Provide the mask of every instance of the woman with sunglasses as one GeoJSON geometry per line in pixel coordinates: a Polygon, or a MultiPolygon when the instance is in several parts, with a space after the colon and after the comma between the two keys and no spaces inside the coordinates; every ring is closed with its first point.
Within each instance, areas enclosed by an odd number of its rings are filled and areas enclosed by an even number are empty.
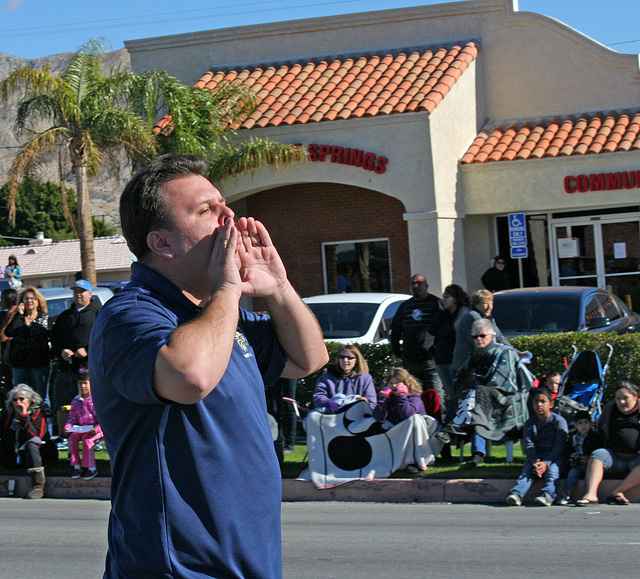
{"type": "Polygon", "coordinates": [[[13,468],[26,467],[32,482],[32,488],[26,497],[30,499],[37,499],[42,498],[44,493],[45,477],[41,451],[48,439],[48,433],[45,413],[42,407],[42,397],[26,384],[19,384],[8,392],[5,408],[0,416],[0,464],[6,468],[13,468]]]}
{"type": "Polygon", "coordinates": [[[498,255],[494,259],[494,265],[490,268],[482,275],[481,280],[484,287],[489,291],[494,292],[513,288],[509,274],[505,270],[506,262],[504,258],[498,255]]]}
{"type": "Polygon", "coordinates": [[[43,295],[34,286],[27,286],[18,294],[18,305],[14,315],[5,330],[6,336],[12,338],[9,350],[9,362],[13,369],[13,384],[21,383],[29,384],[49,406],[48,391],[48,386],[51,369],[49,338],[50,334],[48,310],[46,301],[43,295]]]}
{"type": "Polygon", "coordinates": [[[454,384],[454,395],[460,402],[457,412],[445,429],[459,426],[463,432],[471,433],[472,459],[463,466],[467,468],[473,468],[484,462],[486,447],[486,439],[501,441],[510,433],[522,428],[528,416],[526,404],[527,397],[533,386],[533,375],[524,367],[516,350],[510,346],[506,346],[496,341],[496,331],[490,319],[482,318],[473,323],[470,334],[475,346],[464,365],[458,371],[454,384]]]}
{"type": "Polygon", "coordinates": [[[340,403],[332,399],[337,393],[346,396],[357,396],[367,401],[373,409],[376,404],[376,393],[374,383],[367,364],[364,358],[356,346],[348,345],[340,349],[337,355],[335,363],[329,366],[317,380],[313,396],[315,409],[323,408],[330,412],[336,412],[340,407],[340,403]]]}

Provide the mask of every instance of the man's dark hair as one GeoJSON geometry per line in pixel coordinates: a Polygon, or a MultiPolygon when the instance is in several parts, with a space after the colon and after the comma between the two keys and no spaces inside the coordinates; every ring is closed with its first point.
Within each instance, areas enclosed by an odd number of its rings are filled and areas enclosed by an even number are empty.
{"type": "Polygon", "coordinates": [[[138,172],[125,187],[120,200],[120,217],[123,234],[132,253],[141,261],[149,254],[150,250],[147,244],[147,236],[151,231],[161,228],[171,229],[173,225],[173,218],[163,198],[159,193],[159,189],[166,183],[176,178],[188,175],[196,175],[205,176],[207,167],[204,161],[198,156],[170,153],[160,157],[138,172]]]}
{"type": "Polygon", "coordinates": [[[0,305],[6,309],[9,309],[17,303],[17,297],[18,293],[16,289],[12,288],[5,288],[0,294],[0,305]]]}

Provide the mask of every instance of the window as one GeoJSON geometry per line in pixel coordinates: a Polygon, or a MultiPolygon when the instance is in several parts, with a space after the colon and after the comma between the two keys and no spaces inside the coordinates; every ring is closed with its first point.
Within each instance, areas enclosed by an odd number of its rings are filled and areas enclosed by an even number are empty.
{"type": "Polygon", "coordinates": [[[325,289],[325,293],[380,292],[389,292],[391,287],[391,276],[389,252],[389,243],[387,239],[373,239],[360,241],[348,241],[323,244],[323,258],[325,289]]]}
{"type": "Polygon", "coordinates": [[[384,339],[388,339],[393,319],[399,307],[402,302],[394,302],[385,309],[376,334],[375,341],[379,341],[384,339]]]}
{"type": "Polygon", "coordinates": [[[621,316],[620,311],[614,297],[609,295],[599,294],[598,297],[604,311],[605,317],[612,321],[619,319],[621,316]]]}
{"type": "Polygon", "coordinates": [[[585,318],[584,323],[587,327],[590,320],[595,317],[602,317],[602,313],[599,304],[595,298],[590,298],[585,305],[585,318]]]}

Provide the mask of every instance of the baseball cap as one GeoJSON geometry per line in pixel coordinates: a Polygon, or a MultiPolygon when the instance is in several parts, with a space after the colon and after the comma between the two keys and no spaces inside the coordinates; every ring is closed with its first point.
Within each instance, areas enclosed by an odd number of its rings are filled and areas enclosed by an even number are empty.
{"type": "Polygon", "coordinates": [[[79,288],[88,291],[92,291],[92,288],[89,282],[83,279],[80,279],[75,281],[73,285],[69,287],[71,287],[71,289],[75,288],[79,288]]]}

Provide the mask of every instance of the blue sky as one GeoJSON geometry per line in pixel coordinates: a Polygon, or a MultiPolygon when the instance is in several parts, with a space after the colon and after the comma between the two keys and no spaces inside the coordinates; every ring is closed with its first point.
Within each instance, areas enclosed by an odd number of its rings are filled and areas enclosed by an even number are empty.
{"type": "MultiPolygon", "coordinates": [[[[441,1],[365,0],[298,0],[294,2],[283,0],[191,0],[183,5],[170,0],[0,0],[0,52],[26,58],[35,58],[62,52],[72,52],[90,38],[106,38],[114,50],[124,46],[123,41],[173,34],[253,24],[350,13],[442,3],[441,1]]],[[[624,53],[640,53],[640,4],[637,0],[519,0],[519,10],[539,13],[556,18],[600,42],[624,53]]]]}

